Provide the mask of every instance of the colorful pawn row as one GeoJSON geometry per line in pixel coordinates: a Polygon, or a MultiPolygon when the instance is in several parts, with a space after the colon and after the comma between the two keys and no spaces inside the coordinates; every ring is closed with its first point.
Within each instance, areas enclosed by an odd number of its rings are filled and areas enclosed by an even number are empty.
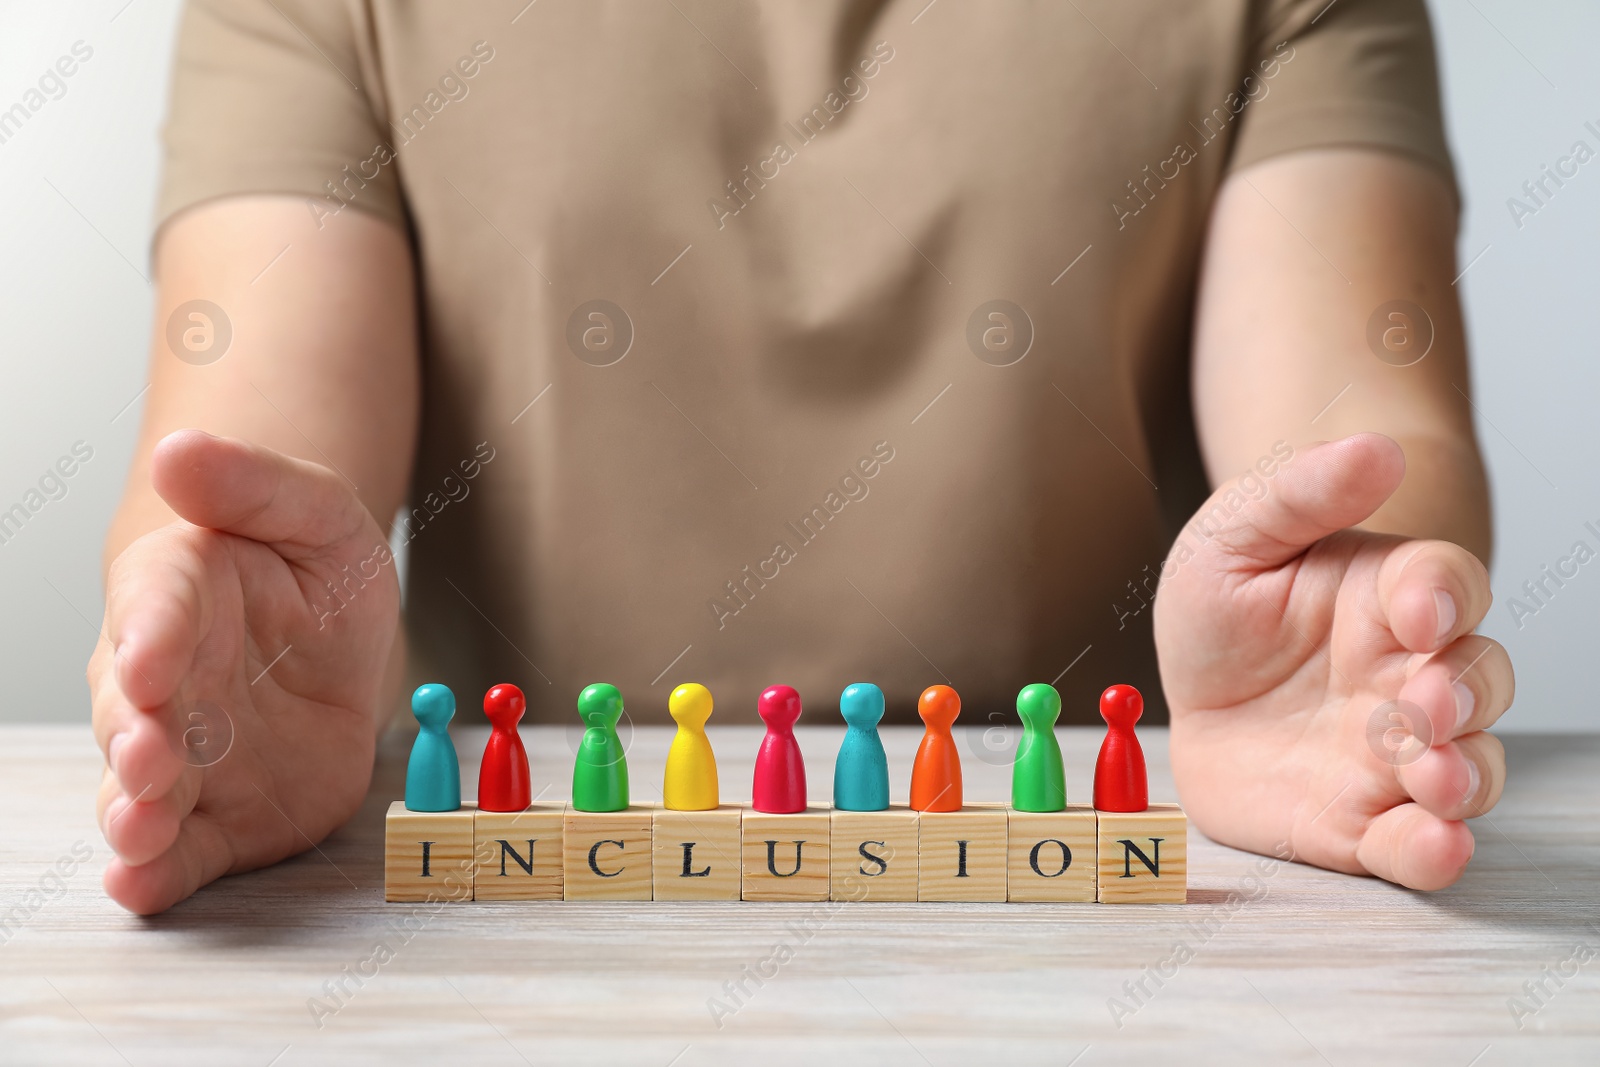
{"type": "MultiPolygon", "coordinates": [[[[585,812],[620,812],[629,806],[628,767],[616,726],[623,712],[622,696],[615,686],[601,682],[584,688],[576,703],[586,728],[577,753],[572,782],[572,808],[585,812]]],[[[833,807],[845,811],[885,811],[890,806],[887,756],[878,731],[886,703],[879,686],[856,682],[843,690],[839,706],[847,727],[835,764],[833,807]]],[[[1016,702],[1023,729],[1013,768],[1012,807],[1021,812],[1060,812],[1067,804],[1063,758],[1054,732],[1062,700],[1052,685],[1037,682],[1022,689],[1016,702]]],[[[692,682],[675,688],[667,704],[678,728],[667,757],[663,781],[663,805],[667,810],[706,811],[720,805],[716,757],[704,729],[714,707],[710,691],[692,682]]],[[[800,813],[807,808],[805,764],[793,729],[801,714],[800,695],[791,686],[768,687],[758,698],[758,712],[768,728],[756,757],[751,806],[755,811],[776,814],[800,813]]],[[[455,698],[446,686],[427,683],[413,693],[412,709],[421,727],[407,770],[405,807],[413,812],[457,811],[461,802],[458,760],[446,728],[455,711],[455,698]]],[[[1144,708],[1141,694],[1131,685],[1113,685],[1100,696],[1100,712],[1109,727],[1095,766],[1093,807],[1107,812],[1140,812],[1148,807],[1145,761],[1134,728],[1144,708]]],[[[502,683],[486,692],[483,707],[492,729],[480,766],[478,808],[490,812],[520,812],[532,802],[528,759],[517,728],[527,704],[519,687],[502,683]]],[[[926,728],[912,767],[910,809],[929,812],[957,812],[963,805],[961,761],[951,730],[960,712],[960,696],[948,685],[935,685],[922,692],[917,708],[926,728]]]]}

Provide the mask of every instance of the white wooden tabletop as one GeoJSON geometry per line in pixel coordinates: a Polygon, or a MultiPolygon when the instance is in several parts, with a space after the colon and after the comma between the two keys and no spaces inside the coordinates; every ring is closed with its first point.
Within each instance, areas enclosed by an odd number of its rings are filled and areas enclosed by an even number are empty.
{"type": "MultiPolygon", "coordinates": [[[[385,739],[373,788],[359,816],[319,848],[272,869],[224,880],[159,918],[133,918],[103,898],[99,875],[110,854],[94,823],[93,798],[102,767],[87,727],[0,727],[0,1063],[105,1064],[630,1063],[650,1065],[836,1063],[1218,1063],[1595,1064],[1600,1056],[1600,737],[1509,736],[1510,785],[1498,810],[1475,823],[1478,852],[1459,885],[1434,895],[1238,853],[1191,832],[1188,906],[965,904],[666,904],[472,903],[439,909],[382,903],[382,812],[401,792],[407,737],[385,739]],[[746,975],[777,972],[758,987],[746,975]]],[[[537,793],[564,798],[579,730],[543,726],[525,731],[537,793]]],[[[747,799],[757,729],[713,726],[726,800],[747,799]]],[[[976,730],[963,747],[968,799],[1006,800],[1009,770],[976,730]]],[[[656,800],[669,729],[642,726],[629,741],[635,797],[656,800]]],[[[826,799],[841,728],[800,728],[813,795],[826,799]]],[[[1063,729],[1070,800],[1086,799],[1099,731],[1063,729]]],[[[895,791],[904,798],[917,731],[885,729],[895,791]]],[[[1164,731],[1147,729],[1152,800],[1172,797],[1164,731]]],[[[486,729],[458,733],[466,796],[471,797],[486,729]]]]}

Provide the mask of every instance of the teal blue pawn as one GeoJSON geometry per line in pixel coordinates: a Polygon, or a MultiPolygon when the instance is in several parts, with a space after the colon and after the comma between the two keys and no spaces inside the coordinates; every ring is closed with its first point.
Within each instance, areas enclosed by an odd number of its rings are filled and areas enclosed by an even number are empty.
{"type": "Polygon", "coordinates": [[[877,727],[884,714],[885,700],[880,687],[870,683],[853,683],[844,690],[840,699],[840,709],[848,727],[839,750],[834,773],[833,808],[849,811],[882,811],[889,807],[889,786],[886,754],[877,727]]]}
{"type": "Polygon", "coordinates": [[[443,685],[429,683],[419,687],[412,696],[412,710],[421,727],[410,754],[405,786],[405,806],[409,811],[440,812],[459,810],[461,804],[460,772],[456,751],[446,728],[455,713],[455,699],[450,689],[443,685]]]}

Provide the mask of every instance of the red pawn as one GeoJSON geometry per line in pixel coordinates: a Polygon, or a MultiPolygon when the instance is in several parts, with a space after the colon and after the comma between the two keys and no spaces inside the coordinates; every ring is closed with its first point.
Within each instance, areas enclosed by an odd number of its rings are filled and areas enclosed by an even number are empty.
{"type": "Polygon", "coordinates": [[[767,688],[758,698],[758,712],[768,728],[755,760],[752,800],[752,809],[766,813],[796,813],[806,810],[807,798],[804,761],[792,728],[801,714],[801,702],[798,692],[790,686],[780,685],[767,688]]]}
{"type": "Polygon", "coordinates": [[[1145,759],[1133,726],[1141,717],[1144,704],[1142,696],[1137,689],[1129,685],[1117,684],[1105,690],[1100,699],[1100,713],[1108,725],[1108,731],[1100,749],[1095,770],[1093,800],[1095,809],[1111,812],[1142,812],[1148,808],[1148,792],[1145,759]]]}
{"type": "Polygon", "coordinates": [[[517,726],[525,711],[526,703],[523,692],[515,685],[501,684],[488,689],[482,706],[493,727],[481,760],[478,788],[478,806],[480,810],[495,812],[519,812],[529,807],[531,800],[531,783],[528,759],[517,726]]]}

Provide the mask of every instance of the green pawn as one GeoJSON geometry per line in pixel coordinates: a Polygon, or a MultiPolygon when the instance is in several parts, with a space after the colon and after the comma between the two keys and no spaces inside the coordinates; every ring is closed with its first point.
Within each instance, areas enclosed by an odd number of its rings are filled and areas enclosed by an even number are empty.
{"type": "Polygon", "coordinates": [[[619,690],[611,684],[597,683],[586,687],[578,697],[577,708],[586,728],[577,753],[572,783],[571,802],[574,810],[588,812],[611,812],[626,809],[629,804],[628,774],[624,751],[615,726],[623,712],[623,702],[619,690]]]}
{"type": "Polygon", "coordinates": [[[1063,758],[1054,730],[1062,705],[1059,693],[1050,684],[1036,683],[1024,687],[1017,697],[1017,708],[1023,724],[1023,734],[1014,764],[1012,807],[1020,812],[1055,812],[1063,810],[1066,804],[1063,758]]]}

